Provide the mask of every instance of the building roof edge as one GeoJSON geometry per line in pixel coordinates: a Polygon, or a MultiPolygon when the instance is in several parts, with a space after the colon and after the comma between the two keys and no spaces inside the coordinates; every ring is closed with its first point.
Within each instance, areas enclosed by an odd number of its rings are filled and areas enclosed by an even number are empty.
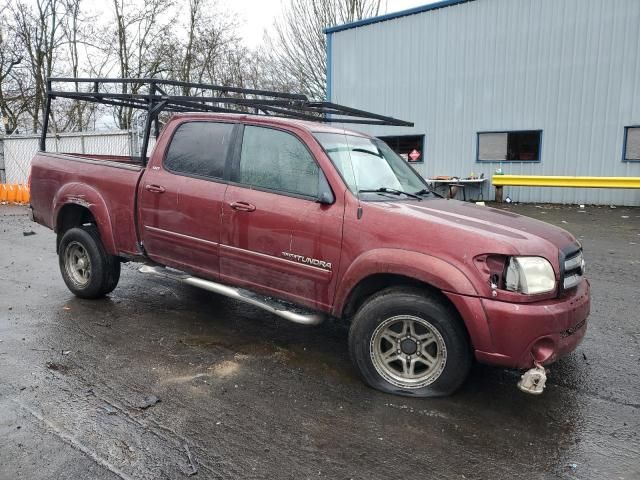
{"type": "Polygon", "coordinates": [[[396,12],[369,18],[341,25],[326,28],[323,30],[325,34],[330,34],[346,30],[382,22],[435,10],[470,2],[476,0],[441,0],[441,1],[396,12]]]}

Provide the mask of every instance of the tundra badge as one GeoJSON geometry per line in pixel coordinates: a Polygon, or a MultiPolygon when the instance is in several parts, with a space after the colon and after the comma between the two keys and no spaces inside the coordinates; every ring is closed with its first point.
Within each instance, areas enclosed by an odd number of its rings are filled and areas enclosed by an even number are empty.
{"type": "Polygon", "coordinates": [[[332,263],[324,261],[287,252],[282,252],[282,256],[289,259],[297,262],[314,266],[328,270],[332,270],[332,263]]]}

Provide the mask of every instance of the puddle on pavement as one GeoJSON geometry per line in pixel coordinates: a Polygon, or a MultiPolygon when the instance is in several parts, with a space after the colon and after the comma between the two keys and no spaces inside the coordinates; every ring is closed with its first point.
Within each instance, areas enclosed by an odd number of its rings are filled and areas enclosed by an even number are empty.
{"type": "MultiPolygon", "coordinates": [[[[235,342],[232,337],[226,338],[217,338],[210,335],[198,335],[184,338],[179,341],[186,346],[209,349],[216,348],[227,351],[233,355],[233,360],[224,360],[212,368],[216,376],[228,376],[236,374],[243,363],[251,361],[255,359],[268,360],[298,368],[302,368],[311,375],[318,374],[325,376],[339,377],[344,381],[352,382],[356,380],[346,354],[346,344],[336,349],[336,343],[332,342],[331,348],[324,351],[319,350],[316,340],[310,347],[293,339],[290,343],[282,345],[268,339],[248,342],[235,342]]],[[[233,336],[241,337],[246,334],[242,332],[233,332],[233,336]]],[[[316,332],[320,336],[326,336],[325,332],[316,332]]]]}
{"type": "MultiPolygon", "coordinates": [[[[287,349],[283,348],[272,342],[265,341],[261,342],[235,342],[231,339],[217,339],[209,335],[201,335],[197,336],[191,336],[179,341],[186,346],[208,348],[217,348],[248,357],[285,357],[291,352],[287,349]]],[[[240,332],[238,336],[243,335],[240,332]]]]}

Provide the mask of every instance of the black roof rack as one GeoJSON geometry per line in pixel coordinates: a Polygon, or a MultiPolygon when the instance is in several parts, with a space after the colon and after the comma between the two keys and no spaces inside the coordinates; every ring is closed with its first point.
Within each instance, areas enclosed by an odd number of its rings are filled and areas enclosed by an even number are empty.
{"type": "Polygon", "coordinates": [[[155,123],[156,137],[158,133],[158,116],[162,111],[171,112],[206,112],[249,113],[319,122],[400,126],[413,127],[413,123],[324,101],[311,101],[304,95],[206,84],[147,78],[63,78],[47,78],[47,102],[45,108],[40,150],[45,151],[51,100],[57,98],[65,98],[121,107],[146,110],[147,114],[143,142],[140,154],[145,164],[152,123],[155,123]],[[107,90],[110,85],[121,86],[125,84],[136,85],[136,93],[121,93],[107,90]],[[76,84],[89,84],[89,91],[75,91],[76,84]],[[190,95],[174,94],[176,87],[182,91],[196,92],[190,95]],[[64,88],[73,85],[74,89],[64,88]]]}

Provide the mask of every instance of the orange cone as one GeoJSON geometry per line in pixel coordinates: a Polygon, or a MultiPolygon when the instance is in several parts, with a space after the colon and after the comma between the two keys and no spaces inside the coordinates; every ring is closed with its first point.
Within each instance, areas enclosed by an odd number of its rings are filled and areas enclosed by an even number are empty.
{"type": "Polygon", "coordinates": [[[6,202],[7,200],[7,188],[6,190],[7,185],[5,184],[0,184],[0,202],[6,202]]]}

